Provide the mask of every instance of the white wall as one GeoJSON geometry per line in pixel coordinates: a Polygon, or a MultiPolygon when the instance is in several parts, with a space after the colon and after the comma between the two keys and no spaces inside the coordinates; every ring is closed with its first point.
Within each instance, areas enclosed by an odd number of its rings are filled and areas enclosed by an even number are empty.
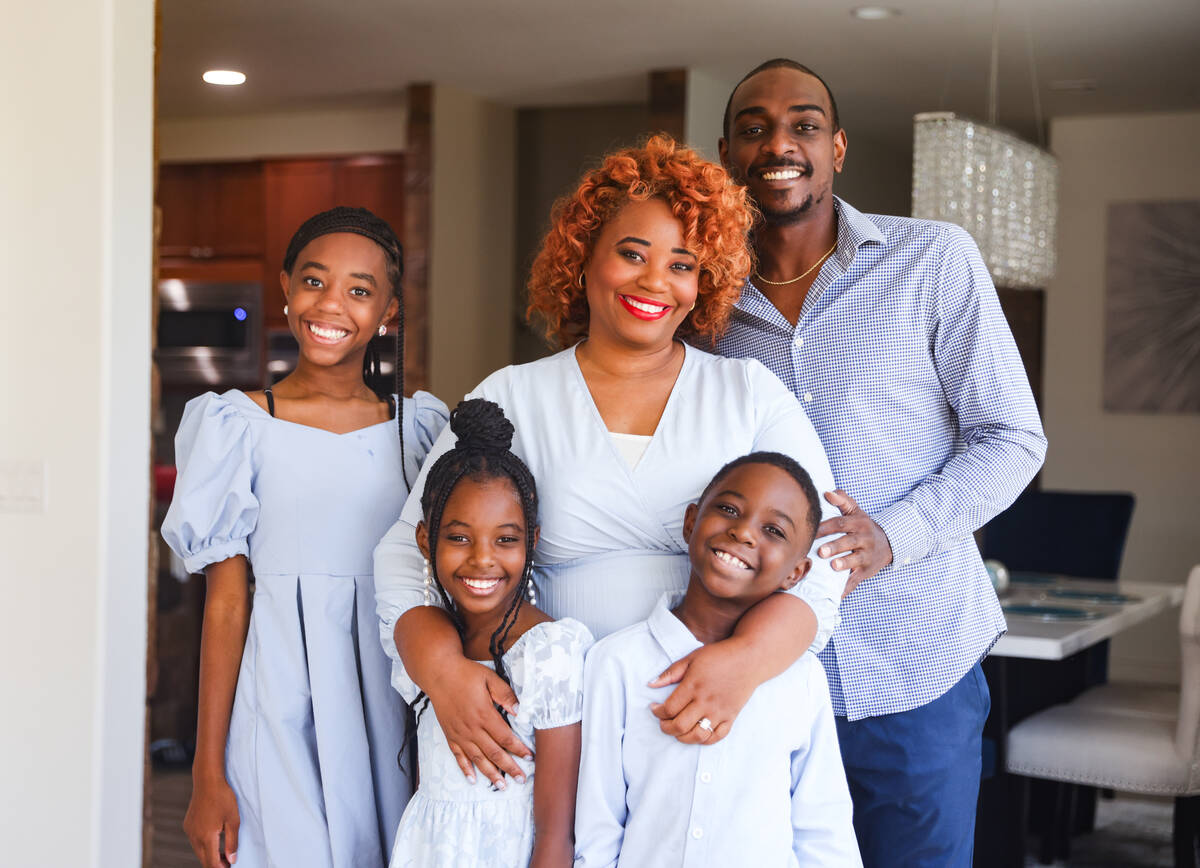
{"type": "Polygon", "coordinates": [[[5,105],[5,134],[0,139],[0,260],[5,263],[4,299],[9,325],[0,348],[0,469],[20,461],[44,468],[45,508],[25,515],[0,510],[0,578],[5,596],[0,612],[0,747],[4,755],[0,780],[0,863],[16,866],[135,866],[140,865],[148,533],[153,65],[154,3],[150,0],[49,0],[6,8],[6,50],[0,54],[0,104],[5,105]]]}
{"type": "MultiPolygon", "coordinates": [[[[1050,444],[1043,480],[1045,488],[1132,491],[1137,501],[1121,573],[1122,579],[1180,583],[1200,556],[1200,415],[1114,414],[1102,409],[1107,204],[1122,201],[1200,199],[1200,171],[1196,164],[1196,142],[1200,140],[1200,112],[1056,119],[1051,124],[1051,147],[1060,160],[1059,264],[1046,301],[1045,425],[1050,444]]],[[[1111,668],[1114,677],[1172,681],[1178,678],[1177,608],[1143,627],[1119,636],[1112,645],[1111,668]]]]}
{"type": "Polygon", "coordinates": [[[276,157],[403,151],[406,144],[407,108],[401,95],[394,104],[375,107],[178,119],[162,119],[158,122],[159,158],[164,162],[243,160],[276,157]]]}
{"type": "Polygon", "coordinates": [[[515,236],[516,110],[490,103],[445,85],[435,85],[433,93],[430,271],[430,367],[432,391],[452,406],[490,372],[511,363],[513,342],[513,287],[515,236]]]}
{"type": "Polygon", "coordinates": [[[687,69],[684,122],[685,126],[684,138],[687,144],[714,162],[719,161],[717,142],[722,135],[723,117],[725,104],[737,79],[730,79],[708,70],[693,67],[687,69]]]}

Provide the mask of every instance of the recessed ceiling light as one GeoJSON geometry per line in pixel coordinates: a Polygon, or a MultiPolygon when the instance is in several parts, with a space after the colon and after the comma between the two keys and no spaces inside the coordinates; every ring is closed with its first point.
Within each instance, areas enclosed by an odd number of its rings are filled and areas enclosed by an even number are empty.
{"type": "Polygon", "coordinates": [[[855,17],[864,20],[880,20],[901,15],[899,10],[887,7],[877,6],[862,6],[852,9],[850,14],[855,17]]]}
{"type": "Polygon", "coordinates": [[[246,79],[245,74],[241,72],[232,70],[210,70],[203,73],[203,80],[209,84],[225,86],[234,86],[243,84],[246,79]]]}

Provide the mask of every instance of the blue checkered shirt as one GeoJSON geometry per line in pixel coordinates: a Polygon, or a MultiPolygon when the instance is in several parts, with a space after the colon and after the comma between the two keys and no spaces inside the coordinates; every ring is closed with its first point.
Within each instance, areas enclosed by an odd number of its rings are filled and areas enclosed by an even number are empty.
{"type": "Polygon", "coordinates": [[[991,647],[1007,627],[971,534],[1013,501],[1041,466],[1047,444],[1024,369],[979,250],[964,229],[948,224],[899,217],[864,215],[837,198],[837,251],[822,265],[793,327],[752,283],[747,284],[717,350],[726,356],[758,358],[800,398],[826,449],[836,480],[885,531],[893,552],[893,563],[859,586],[842,603],[840,625],[820,657],[827,671],[835,714],[855,719],[904,711],[925,705],[948,691],[991,647]]]}

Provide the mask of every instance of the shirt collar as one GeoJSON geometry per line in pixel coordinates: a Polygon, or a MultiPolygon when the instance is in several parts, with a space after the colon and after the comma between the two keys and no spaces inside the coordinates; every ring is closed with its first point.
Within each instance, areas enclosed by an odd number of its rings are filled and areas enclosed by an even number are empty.
{"type": "Polygon", "coordinates": [[[659,599],[648,619],[648,625],[651,633],[670,659],[678,660],[703,645],[671,610],[683,599],[683,592],[666,592],[659,599]]]}
{"type": "MultiPolygon", "coordinates": [[[[834,195],[834,204],[838,227],[835,254],[843,272],[849,268],[859,247],[868,243],[883,243],[885,239],[883,233],[873,221],[843,200],[834,195]]],[[[743,312],[766,319],[781,318],[771,303],[748,278],[742,293],[735,306],[743,312]]]]}

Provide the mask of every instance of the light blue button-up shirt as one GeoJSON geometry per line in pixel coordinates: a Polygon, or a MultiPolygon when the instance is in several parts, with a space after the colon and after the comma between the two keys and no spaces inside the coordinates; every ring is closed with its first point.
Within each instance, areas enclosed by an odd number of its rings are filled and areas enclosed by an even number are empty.
{"type": "Polygon", "coordinates": [[[862,584],[841,604],[841,624],[820,656],[828,674],[835,713],[857,719],[917,708],[946,693],[990,648],[1007,627],[971,534],[1012,502],[1041,466],[1047,444],[1023,366],[991,281],[974,242],[963,229],[946,223],[862,214],[838,198],[838,244],[811,286],[795,327],[749,282],[717,350],[726,356],[758,358],[799,397],[825,447],[836,480],[885,531],[893,552],[893,563],[862,584]]]}
{"type": "Polygon", "coordinates": [[[662,732],[648,705],[665,700],[674,687],[651,689],[646,683],[673,662],[702,645],[669,609],[680,598],[663,595],[648,620],[610,635],[592,647],[585,664],[582,751],[576,815],[576,868],[751,866],[766,868],[862,866],[852,825],[852,807],[838,746],[826,679],[815,655],[806,654],[782,674],[758,686],[725,739],[712,746],[686,745],[662,732]]]}

